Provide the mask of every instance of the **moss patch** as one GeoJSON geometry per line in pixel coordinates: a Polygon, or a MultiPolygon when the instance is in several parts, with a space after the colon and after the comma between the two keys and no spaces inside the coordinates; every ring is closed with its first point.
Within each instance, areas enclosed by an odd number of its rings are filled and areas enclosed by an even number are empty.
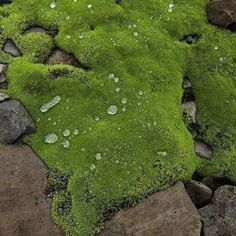
{"type": "Polygon", "coordinates": [[[19,49],[25,54],[21,58],[12,58],[1,51],[1,62],[10,63],[7,73],[9,84],[8,92],[13,98],[20,99],[27,107],[37,123],[37,133],[25,139],[42,158],[49,167],[72,173],[66,192],[60,192],[54,197],[53,214],[56,221],[68,235],[93,235],[99,231],[101,224],[108,213],[116,210],[127,202],[129,206],[150,193],[168,187],[178,180],[190,178],[196,169],[204,175],[226,176],[236,180],[235,137],[236,92],[235,88],[236,82],[235,65],[236,35],[228,31],[224,31],[208,24],[205,13],[206,0],[175,0],[173,9],[169,7],[170,0],[155,0],[119,1],[118,5],[115,0],[66,0],[56,1],[56,7],[51,9],[49,0],[16,0],[11,4],[0,8],[1,34],[0,45],[8,38],[13,39],[19,49]],[[191,80],[198,108],[198,121],[204,131],[203,139],[214,147],[214,155],[212,161],[202,161],[195,155],[193,141],[182,119],[181,99],[183,92],[180,86],[185,75],[191,80]],[[73,53],[80,63],[91,69],[88,71],[68,65],[46,65],[42,63],[55,45],[61,48],[68,53],[73,53]],[[32,25],[42,26],[45,28],[59,31],[54,40],[47,34],[37,32],[26,35],[21,34],[32,25]],[[46,113],[40,113],[40,106],[58,95],[63,99],[59,104],[46,113]],[[44,137],[49,133],[56,133],[59,138],[55,144],[45,144],[44,137]],[[187,35],[200,35],[201,37],[190,44],[182,39],[187,35]],[[113,116],[106,113],[110,105],[116,105],[119,111],[113,116]],[[63,136],[64,129],[69,129],[71,133],[68,138],[63,136]],[[52,72],[69,71],[52,78],[52,72]],[[66,140],[70,142],[70,146],[67,150],[62,144],[66,140]],[[101,159],[96,159],[96,153],[101,153],[101,159]],[[79,131],[79,135],[72,135],[75,130],[79,131]],[[219,135],[223,139],[217,144],[219,135]],[[126,97],[127,103],[121,102],[126,97]]]}

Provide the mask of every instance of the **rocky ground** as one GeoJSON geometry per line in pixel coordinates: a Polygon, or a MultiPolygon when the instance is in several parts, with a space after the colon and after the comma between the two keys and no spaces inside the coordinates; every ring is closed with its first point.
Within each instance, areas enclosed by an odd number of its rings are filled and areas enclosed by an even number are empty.
{"type": "MultiPolygon", "coordinates": [[[[155,193],[142,202],[133,207],[125,208],[114,214],[110,214],[100,235],[105,236],[124,236],[128,235],[147,236],[169,236],[174,235],[185,236],[236,236],[236,190],[235,183],[226,178],[220,178],[202,175],[196,172],[190,180],[177,183],[169,189],[155,193]]],[[[46,236],[52,236],[63,235],[63,233],[53,221],[51,217],[52,197],[48,192],[47,173],[48,169],[38,156],[21,140],[23,136],[37,132],[37,128],[33,119],[27,110],[21,102],[10,98],[7,93],[0,93],[0,145],[0,190],[0,236],[46,236]]],[[[184,116],[188,121],[188,128],[192,136],[195,147],[195,153],[202,158],[211,159],[213,151],[199,136],[197,128],[197,107],[191,82],[185,77],[182,84],[183,92],[182,104],[184,116]]],[[[229,29],[233,34],[236,30],[236,2],[232,0],[210,0],[207,6],[207,14],[210,23],[222,28],[229,29]]],[[[73,54],[67,53],[58,47],[54,49],[46,60],[44,64],[66,64],[86,70],[90,69],[78,61],[73,54]]],[[[23,55],[10,38],[4,45],[3,51],[15,57],[23,55]]],[[[4,89],[8,88],[7,71],[8,65],[0,63],[0,87],[4,89]]],[[[34,32],[44,32],[54,37],[57,32],[38,27],[32,27],[23,33],[27,34],[34,32]]],[[[51,72],[50,77],[54,79],[66,75],[66,71],[59,70],[51,72]]],[[[192,35],[190,40],[187,36],[183,40],[197,41],[198,35],[192,35]]],[[[56,100],[41,109],[50,109],[56,100]]],[[[0,0],[0,4],[8,4],[12,1],[4,1],[0,0]]],[[[53,137],[49,136],[48,142],[53,142],[53,137]]]]}

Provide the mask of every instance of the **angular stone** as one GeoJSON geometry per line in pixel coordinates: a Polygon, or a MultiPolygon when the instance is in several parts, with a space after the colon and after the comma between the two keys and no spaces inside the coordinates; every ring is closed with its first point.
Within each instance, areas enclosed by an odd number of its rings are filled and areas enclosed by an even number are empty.
{"type": "Polygon", "coordinates": [[[21,53],[12,40],[7,40],[3,48],[3,51],[15,57],[18,57],[22,55],[21,53]]]}
{"type": "Polygon", "coordinates": [[[203,157],[209,159],[211,158],[213,153],[210,147],[202,141],[200,140],[194,140],[195,144],[195,151],[198,156],[203,157]]]}
{"type": "Polygon", "coordinates": [[[101,232],[100,236],[127,236],[131,235],[140,236],[165,236],[170,235],[193,236],[200,236],[201,232],[201,222],[199,214],[197,210],[191,201],[185,190],[183,183],[179,182],[168,190],[158,192],[147,199],[143,202],[132,208],[124,209],[119,212],[109,221],[105,223],[104,231],[101,232]]]}
{"type": "Polygon", "coordinates": [[[196,121],[196,117],[197,111],[196,103],[194,101],[190,101],[190,102],[183,103],[182,106],[184,112],[191,121],[193,123],[197,122],[196,121]]]}
{"type": "Polygon", "coordinates": [[[0,149],[0,213],[0,235],[3,236],[47,236],[61,236],[63,234],[52,221],[51,214],[51,199],[47,198],[44,193],[47,183],[46,172],[46,168],[40,160],[28,146],[16,144],[6,146],[0,149]]]}
{"type": "Polygon", "coordinates": [[[204,227],[203,228],[203,232],[205,236],[232,236],[236,235],[236,187],[226,185],[221,187],[216,190],[213,198],[210,204],[199,210],[201,215],[204,227]]]}
{"type": "Polygon", "coordinates": [[[2,102],[8,99],[10,97],[8,95],[4,93],[0,93],[0,102],[2,102]]]}
{"type": "Polygon", "coordinates": [[[36,131],[36,128],[33,120],[29,114],[21,103],[15,100],[11,100],[9,101],[5,101],[0,103],[0,121],[1,119],[0,126],[0,143],[5,143],[3,144],[11,143],[15,142],[18,138],[24,134],[28,134],[32,133],[36,131]]]}
{"type": "Polygon", "coordinates": [[[210,0],[208,4],[207,5],[207,13],[209,22],[213,24],[224,28],[228,28],[234,31],[236,30],[236,1],[234,0],[210,0]]]}
{"type": "Polygon", "coordinates": [[[211,189],[202,183],[197,181],[192,180],[185,182],[185,187],[188,194],[195,205],[198,208],[205,206],[211,200],[213,193],[211,189]]]}

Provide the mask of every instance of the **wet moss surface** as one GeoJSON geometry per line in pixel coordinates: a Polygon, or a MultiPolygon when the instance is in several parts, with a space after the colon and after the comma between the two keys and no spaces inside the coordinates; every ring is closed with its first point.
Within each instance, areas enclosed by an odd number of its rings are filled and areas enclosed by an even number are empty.
{"type": "Polygon", "coordinates": [[[103,220],[111,213],[126,205],[131,205],[151,193],[169,187],[178,180],[189,179],[196,170],[203,175],[212,175],[231,178],[236,181],[236,153],[235,149],[236,121],[236,72],[235,67],[236,35],[230,31],[220,29],[208,23],[205,12],[206,0],[177,0],[172,2],[168,0],[125,1],[105,0],[63,0],[52,2],[48,0],[14,0],[11,4],[0,6],[0,43],[2,47],[7,39],[12,39],[24,56],[14,58],[2,51],[0,53],[1,63],[10,63],[7,71],[8,83],[7,93],[13,98],[21,100],[29,110],[37,124],[37,133],[24,139],[50,168],[66,173],[70,172],[67,189],[55,193],[52,213],[56,221],[67,235],[93,235],[100,230],[103,220]],[[192,137],[183,121],[181,102],[183,92],[181,85],[185,76],[191,80],[198,109],[197,119],[202,139],[213,148],[213,160],[203,160],[196,156],[192,137]],[[60,48],[69,54],[73,54],[82,66],[78,67],[71,65],[49,65],[43,64],[54,48],[60,48]],[[44,114],[39,108],[56,96],[61,96],[61,102],[44,114]],[[52,36],[46,32],[23,33],[32,26],[39,26],[58,34],[52,36]],[[57,134],[58,141],[50,145],[44,142],[47,134],[57,134]],[[108,113],[108,108],[113,105],[118,109],[113,116],[108,113]]]}

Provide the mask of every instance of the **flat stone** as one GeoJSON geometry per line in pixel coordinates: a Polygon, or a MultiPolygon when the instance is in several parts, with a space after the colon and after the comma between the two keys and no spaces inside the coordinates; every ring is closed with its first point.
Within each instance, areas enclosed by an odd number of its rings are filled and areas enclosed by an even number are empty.
{"type": "Polygon", "coordinates": [[[219,26],[224,28],[228,28],[235,32],[236,28],[236,1],[234,0],[212,0],[208,2],[207,7],[207,13],[208,19],[211,24],[219,26]]]}
{"type": "Polygon", "coordinates": [[[11,40],[9,40],[11,39],[7,40],[3,48],[3,51],[15,57],[18,57],[22,55],[18,48],[16,47],[15,43],[11,40]]]}
{"type": "Polygon", "coordinates": [[[110,220],[105,223],[105,228],[100,234],[100,236],[128,236],[132,235],[139,236],[165,236],[170,235],[193,236],[200,236],[202,227],[201,222],[200,215],[187,194],[184,187],[183,183],[179,182],[169,189],[155,193],[143,202],[132,208],[124,209],[119,212],[110,220]]]}
{"type": "Polygon", "coordinates": [[[41,161],[27,145],[14,144],[16,145],[8,145],[0,149],[0,213],[0,236],[7,236],[62,236],[63,234],[53,222],[50,214],[52,201],[50,198],[46,198],[44,193],[47,182],[46,174],[47,174],[46,168],[41,161]]]}
{"type": "Polygon", "coordinates": [[[222,186],[216,190],[213,198],[209,205],[205,206],[205,207],[200,209],[199,211],[201,215],[204,227],[203,228],[203,232],[205,236],[232,236],[236,235],[236,187],[226,185],[222,186]]]}
{"type": "Polygon", "coordinates": [[[194,180],[190,180],[185,183],[185,187],[188,194],[196,207],[199,208],[205,206],[211,200],[213,193],[211,189],[202,183],[194,180]]]}
{"type": "Polygon", "coordinates": [[[0,121],[1,119],[0,126],[0,143],[2,143],[6,144],[15,142],[19,137],[25,134],[29,134],[35,132],[36,128],[33,120],[22,104],[18,101],[14,100],[9,100],[11,101],[4,101],[0,103],[0,121]]]}
{"type": "Polygon", "coordinates": [[[4,93],[0,93],[0,102],[2,102],[8,99],[10,97],[8,95],[4,93]]]}
{"type": "Polygon", "coordinates": [[[190,102],[183,103],[182,105],[183,111],[191,121],[193,123],[197,122],[196,121],[197,107],[195,102],[194,101],[190,101],[190,102]]]}
{"type": "Polygon", "coordinates": [[[202,141],[200,140],[194,140],[195,144],[195,151],[198,156],[209,159],[211,158],[213,153],[210,147],[202,141]]]}

